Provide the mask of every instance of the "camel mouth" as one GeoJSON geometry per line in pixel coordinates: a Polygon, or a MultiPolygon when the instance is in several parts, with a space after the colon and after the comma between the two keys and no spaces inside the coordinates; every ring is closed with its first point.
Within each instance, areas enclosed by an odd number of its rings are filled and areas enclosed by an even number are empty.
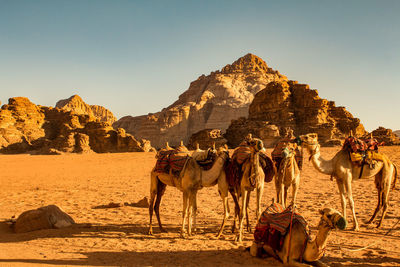
{"type": "Polygon", "coordinates": [[[335,222],[335,226],[340,230],[344,230],[347,226],[347,222],[346,219],[343,218],[345,217],[341,217],[335,222]]]}

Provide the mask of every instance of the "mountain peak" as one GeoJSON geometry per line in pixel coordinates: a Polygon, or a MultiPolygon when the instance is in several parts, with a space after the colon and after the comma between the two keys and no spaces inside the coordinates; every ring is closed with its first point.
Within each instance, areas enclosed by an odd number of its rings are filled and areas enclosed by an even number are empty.
{"type": "Polygon", "coordinates": [[[263,60],[259,57],[253,54],[249,53],[242,57],[241,57],[231,64],[229,64],[222,68],[221,72],[224,73],[248,72],[262,72],[269,73],[274,71],[270,68],[269,68],[265,61],[263,60]]]}

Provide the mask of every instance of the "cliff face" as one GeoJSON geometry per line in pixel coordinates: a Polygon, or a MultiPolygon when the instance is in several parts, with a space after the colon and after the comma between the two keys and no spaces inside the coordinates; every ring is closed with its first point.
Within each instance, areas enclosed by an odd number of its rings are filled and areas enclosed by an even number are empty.
{"type": "Polygon", "coordinates": [[[116,120],[112,112],[105,108],[101,106],[95,105],[89,105],[84,102],[81,97],[77,95],[74,95],[69,98],[61,100],[56,103],[56,107],[66,111],[70,111],[75,113],[79,115],[88,115],[96,119],[101,122],[108,122],[111,126],[116,120]]]}
{"type": "MultiPolygon", "coordinates": [[[[104,152],[118,152],[147,151],[152,149],[148,141],[144,140],[141,142],[137,141],[132,135],[125,133],[125,130],[121,129],[114,130],[108,122],[103,122],[91,115],[86,114],[78,114],[78,112],[57,108],[38,106],[34,104],[26,98],[20,97],[10,98],[8,105],[3,105],[0,111],[0,152],[5,153],[18,153],[31,152],[40,154],[44,154],[66,152],[86,152],[93,151],[101,153],[104,152]]],[[[79,111],[84,113],[88,111],[85,106],[81,105],[79,111]]]]}
{"type": "MultiPolygon", "coordinates": [[[[396,134],[396,130],[394,133],[391,129],[387,129],[383,127],[380,127],[371,132],[372,136],[378,140],[378,142],[383,142],[385,146],[386,145],[400,145],[400,137],[396,134]]],[[[365,138],[368,138],[370,136],[365,136],[365,138]]]]}
{"type": "Polygon", "coordinates": [[[119,127],[138,138],[145,138],[150,140],[154,147],[162,147],[167,140],[171,145],[177,145],[182,139],[186,144],[192,134],[204,129],[219,129],[223,132],[227,129],[233,119],[248,115],[249,104],[254,100],[254,95],[262,89],[269,83],[273,81],[287,81],[286,77],[268,67],[264,61],[255,55],[248,54],[229,65],[226,66],[220,71],[213,72],[207,76],[203,75],[191,83],[187,91],[180,95],[178,100],[168,107],[157,113],[134,117],[130,116],[124,117],[113,124],[115,128],[119,127]]]}
{"type": "Polygon", "coordinates": [[[295,134],[299,135],[312,132],[316,132],[322,145],[333,145],[340,144],[340,140],[353,131],[354,135],[361,136],[367,134],[359,119],[355,118],[343,107],[336,107],[334,102],[319,97],[317,90],[311,90],[307,84],[299,84],[295,81],[280,81],[278,82],[272,82],[256,95],[249,109],[248,119],[244,119],[233,121],[225,136],[228,140],[229,144],[236,145],[244,138],[246,132],[251,132],[264,140],[267,146],[273,145],[281,136],[284,128],[289,127],[293,129],[295,134]]]}

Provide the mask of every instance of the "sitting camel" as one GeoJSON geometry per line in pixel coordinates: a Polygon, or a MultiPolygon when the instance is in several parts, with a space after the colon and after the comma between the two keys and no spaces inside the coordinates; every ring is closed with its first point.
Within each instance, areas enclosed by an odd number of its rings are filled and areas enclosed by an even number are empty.
{"type": "Polygon", "coordinates": [[[374,213],[368,223],[372,223],[380,209],[383,207],[382,216],[380,221],[377,225],[378,229],[381,225],[387,211],[389,200],[389,194],[392,183],[394,186],[397,176],[397,168],[389,159],[386,155],[382,154],[383,161],[378,161],[370,167],[365,167],[360,175],[362,169],[359,165],[352,163],[349,152],[341,149],[332,159],[328,160],[323,159],[320,154],[320,146],[318,142],[318,135],[314,133],[310,133],[299,137],[302,141],[302,146],[307,149],[314,167],[320,172],[335,178],[339,189],[344,218],[346,219],[346,194],[348,199],[353,216],[354,230],[359,231],[359,226],[356,217],[352,192],[352,181],[355,179],[367,179],[375,176],[375,183],[378,193],[378,203],[374,213]]]}
{"type": "Polygon", "coordinates": [[[190,237],[192,233],[192,226],[196,226],[197,196],[197,191],[203,187],[215,185],[220,180],[219,177],[224,174],[223,168],[225,163],[229,158],[229,154],[226,148],[220,148],[217,153],[217,157],[211,169],[204,171],[193,158],[189,157],[179,177],[167,173],[157,172],[153,169],[151,173],[150,198],[149,215],[150,215],[149,234],[152,234],[152,225],[153,207],[154,209],[161,232],[165,232],[160,221],[159,208],[166,186],[174,186],[183,192],[183,207],[182,220],[181,235],[185,238],[185,228],[186,220],[188,220],[187,233],[190,237]],[[154,204],[155,197],[156,199],[154,204]]]}
{"type": "Polygon", "coordinates": [[[323,256],[326,249],[327,241],[329,235],[333,229],[337,229],[344,230],[346,226],[347,222],[338,211],[330,208],[326,208],[320,210],[321,218],[318,227],[318,231],[316,237],[311,241],[307,232],[301,223],[295,222],[293,223],[292,228],[284,238],[283,244],[280,250],[276,250],[266,243],[262,243],[254,242],[250,248],[250,254],[253,256],[260,256],[261,247],[270,256],[276,257],[285,264],[292,266],[311,266],[300,262],[303,261],[313,263],[313,265],[322,266],[328,266],[319,260],[323,257],[323,256]]]}
{"type": "Polygon", "coordinates": [[[290,143],[289,144],[286,150],[287,154],[282,160],[277,174],[275,177],[275,185],[277,196],[277,202],[281,204],[284,207],[286,207],[287,199],[287,194],[289,186],[292,185],[292,204],[294,204],[299,186],[300,182],[300,171],[297,163],[295,157],[295,148],[296,144],[290,143]]]}

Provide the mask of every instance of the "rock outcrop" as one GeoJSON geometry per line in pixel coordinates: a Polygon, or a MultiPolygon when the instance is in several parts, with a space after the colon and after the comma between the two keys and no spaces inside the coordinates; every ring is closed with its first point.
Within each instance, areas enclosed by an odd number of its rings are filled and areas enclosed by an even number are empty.
{"type": "Polygon", "coordinates": [[[178,100],[168,107],[157,113],[134,117],[128,116],[122,118],[112,125],[116,128],[124,128],[129,133],[138,138],[142,138],[149,139],[153,145],[158,148],[162,147],[166,141],[175,146],[182,140],[187,143],[191,135],[204,129],[220,129],[224,133],[230,124],[232,119],[236,119],[247,115],[250,103],[254,100],[254,95],[262,89],[269,83],[273,81],[285,81],[288,79],[278,72],[268,67],[266,63],[260,58],[252,54],[248,54],[229,65],[226,66],[220,71],[213,72],[207,76],[203,75],[191,83],[187,91],[180,95],[178,100]]]}
{"type": "MultiPolygon", "coordinates": [[[[0,152],[5,153],[22,153],[27,152],[43,154],[57,154],[65,152],[68,153],[72,152],[83,153],[94,151],[99,153],[110,152],[125,152],[150,151],[153,149],[147,139],[141,142],[137,140],[131,135],[126,133],[124,129],[115,129],[107,122],[103,122],[89,114],[78,114],[79,112],[57,108],[38,106],[34,104],[26,98],[18,97],[16,98],[10,98],[8,105],[3,105],[0,111],[0,152]]],[[[85,111],[84,106],[81,106],[81,111],[85,111]]]]}
{"type": "MultiPolygon", "coordinates": [[[[391,129],[387,129],[383,127],[378,127],[378,128],[371,132],[372,136],[380,142],[383,142],[385,146],[386,145],[400,145],[400,139],[391,129]]],[[[367,138],[370,136],[368,135],[364,137],[367,138]]]]}
{"type": "Polygon", "coordinates": [[[205,150],[209,148],[215,143],[215,147],[217,148],[223,146],[227,143],[227,141],[223,136],[220,129],[205,129],[194,134],[190,137],[188,145],[188,149],[195,150],[198,142],[199,148],[205,150]]]}
{"type": "Polygon", "coordinates": [[[22,213],[17,219],[13,226],[15,233],[23,233],[37,230],[48,229],[58,229],[68,227],[75,223],[71,216],[64,212],[58,207],[55,205],[49,205],[33,210],[29,210],[22,213]]]}
{"type": "Polygon", "coordinates": [[[397,130],[392,133],[396,134],[399,138],[400,136],[400,130],[397,130]]]}
{"type": "Polygon", "coordinates": [[[112,125],[116,120],[112,112],[105,108],[101,106],[95,105],[89,105],[84,102],[81,97],[77,95],[70,96],[70,98],[61,100],[56,103],[56,107],[64,110],[73,112],[79,115],[87,115],[90,117],[95,117],[98,121],[103,122],[107,122],[112,125]]]}
{"type": "Polygon", "coordinates": [[[269,83],[266,88],[257,93],[249,109],[248,119],[234,120],[225,135],[229,144],[235,146],[241,142],[247,133],[252,133],[256,136],[264,140],[267,146],[272,146],[276,140],[282,136],[283,130],[287,127],[293,129],[296,135],[314,132],[318,134],[321,145],[340,145],[342,139],[352,131],[355,136],[362,136],[367,133],[364,128],[359,119],[355,118],[343,107],[336,107],[334,102],[319,97],[317,90],[311,90],[307,84],[299,84],[295,81],[280,81],[269,83]]]}

